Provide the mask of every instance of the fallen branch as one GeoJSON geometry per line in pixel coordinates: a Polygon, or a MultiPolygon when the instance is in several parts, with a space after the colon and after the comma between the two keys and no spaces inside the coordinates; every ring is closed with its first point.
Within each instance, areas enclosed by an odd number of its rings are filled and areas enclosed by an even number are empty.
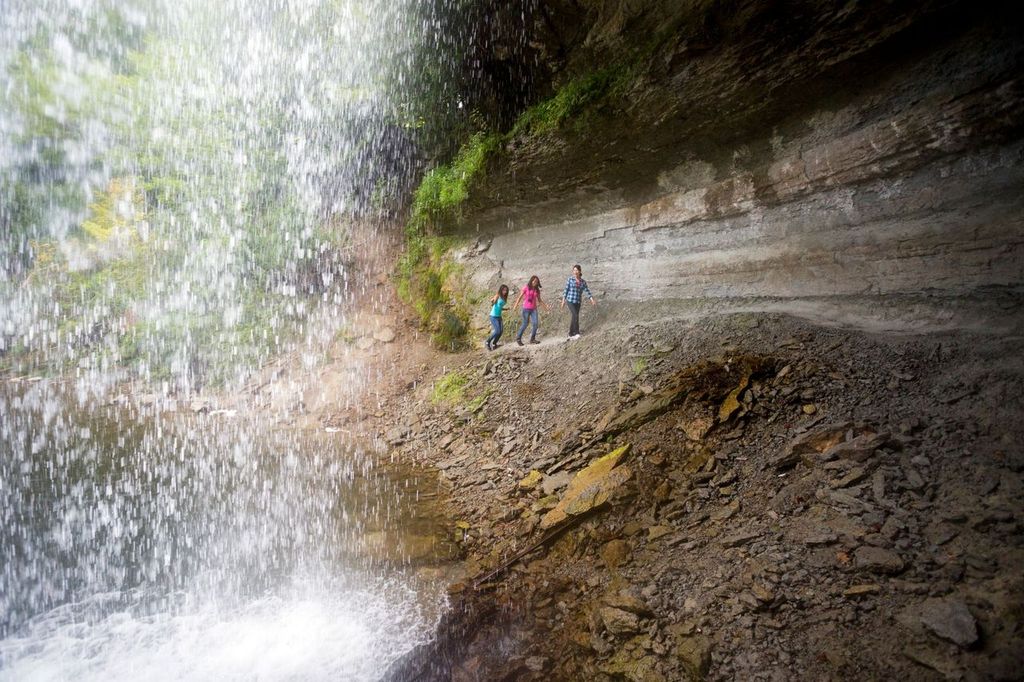
{"type": "Polygon", "coordinates": [[[502,573],[521,559],[536,550],[555,539],[566,531],[577,525],[600,508],[592,508],[586,512],[571,517],[561,524],[550,529],[539,539],[531,545],[512,556],[496,568],[485,575],[473,581],[473,591],[479,590],[481,586],[502,573]]]}

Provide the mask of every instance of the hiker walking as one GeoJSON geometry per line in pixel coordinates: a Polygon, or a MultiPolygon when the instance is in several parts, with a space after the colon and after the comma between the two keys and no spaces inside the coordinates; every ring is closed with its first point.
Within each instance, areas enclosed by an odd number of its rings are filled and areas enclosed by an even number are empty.
{"type": "Polygon", "coordinates": [[[498,342],[503,332],[503,326],[502,313],[507,301],[509,290],[507,285],[502,284],[495,295],[490,301],[492,307],[489,314],[489,318],[492,328],[492,333],[486,340],[486,346],[488,350],[493,350],[498,346],[498,342]]]}
{"type": "Polygon", "coordinates": [[[539,321],[539,306],[543,305],[547,311],[551,309],[542,300],[540,278],[534,274],[529,280],[527,285],[522,289],[513,306],[513,310],[522,303],[522,323],[518,332],[516,340],[518,345],[523,346],[522,337],[528,323],[532,321],[532,328],[530,344],[540,343],[536,338],[539,321]]]}
{"type": "Polygon", "coordinates": [[[596,305],[596,301],[590,291],[586,282],[582,277],[582,270],[580,265],[573,265],[573,273],[568,279],[561,300],[561,307],[568,305],[570,312],[569,339],[580,339],[579,322],[579,316],[583,293],[586,294],[591,304],[596,305]]]}

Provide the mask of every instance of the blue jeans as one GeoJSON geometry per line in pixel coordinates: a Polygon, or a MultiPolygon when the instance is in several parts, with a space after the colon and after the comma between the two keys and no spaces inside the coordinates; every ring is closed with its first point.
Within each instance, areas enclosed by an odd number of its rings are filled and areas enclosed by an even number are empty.
{"type": "Polygon", "coordinates": [[[521,340],[524,332],[529,322],[532,321],[532,325],[531,340],[535,340],[538,326],[539,324],[539,314],[537,309],[524,309],[522,311],[522,323],[517,335],[517,340],[521,340]]]}
{"type": "Polygon", "coordinates": [[[500,338],[503,332],[503,323],[501,317],[489,316],[492,329],[492,334],[488,337],[486,342],[488,346],[495,345],[500,338]]]}

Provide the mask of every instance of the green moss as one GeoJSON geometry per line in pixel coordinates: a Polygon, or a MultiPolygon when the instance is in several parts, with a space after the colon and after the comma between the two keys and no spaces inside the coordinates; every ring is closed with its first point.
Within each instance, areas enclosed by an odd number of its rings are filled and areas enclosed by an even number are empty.
{"type": "Polygon", "coordinates": [[[635,71],[631,64],[618,64],[574,79],[561,88],[554,96],[527,109],[517,120],[509,134],[510,138],[537,136],[548,134],[562,128],[565,123],[573,119],[590,107],[615,96],[623,94],[626,88],[635,76],[635,71]]]}
{"type": "Polygon", "coordinates": [[[407,240],[406,251],[400,259],[396,281],[397,292],[400,298],[416,311],[420,327],[429,332],[434,345],[444,350],[455,351],[465,347],[469,316],[467,305],[465,274],[462,266],[454,262],[450,255],[450,249],[459,242],[449,237],[427,237],[417,236],[407,240]]]}
{"type": "Polygon", "coordinates": [[[450,404],[456,404],[462,401],[465,389],[469,381],[469,377],[465,373],[454,370],[445,374],[434,384],[431,396],[432,403],[437,404],[445,403],[450,404]]]}
{"type": "Polygon", "coordinates": [[[646,370],[648,366],[648,361],[646,357],[635,358],[632,367],[634,374],[638,376],[646,370]]]}
{"type": "Polygon", "coordinates": [[[482,174],[491,155],[498,149],[501,139],[498,135],[479,132],[470,137],[469,141],[461,147],[451,164],[439,166],[427,173],[415,193],[406,234],[411,237],[419,236],[443,227],[444,223],[456,219],[460,209],[469,196],[471,185],[482,174]]]}

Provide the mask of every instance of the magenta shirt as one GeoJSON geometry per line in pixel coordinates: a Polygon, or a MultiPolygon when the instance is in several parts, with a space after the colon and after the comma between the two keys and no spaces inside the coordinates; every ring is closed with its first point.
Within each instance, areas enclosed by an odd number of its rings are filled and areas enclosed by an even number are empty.
{"type": "Polygon", "coordinates": [[[529,286],[523,287],[523,300],[522,305],[524,310],[531,310],[535,309],[537,305],[538,291],[529,288],[529,286]]]}

